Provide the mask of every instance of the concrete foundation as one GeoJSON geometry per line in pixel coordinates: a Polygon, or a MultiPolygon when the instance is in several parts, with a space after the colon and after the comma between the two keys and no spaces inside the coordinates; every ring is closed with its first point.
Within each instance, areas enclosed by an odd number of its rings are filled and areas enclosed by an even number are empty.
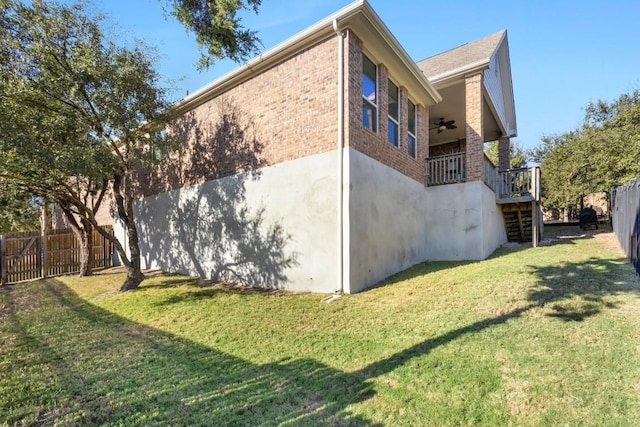
{"type": "MultiPolygon", "coordinates": [[[[135,213],[138,217],[143,267],[219,280],[239,281],[253,286],[323,293],[339,291],[337,163],[337,152],[333,151],[277,164],[257,171],[224,178],[147,197],[136,202],[135,213]]],[[[361,291],[408,267],[427,260],[483,260],[507,240],[503,217],[492,191],[480,181],[434,187],[428,187],[352,148],[345,148],[343,239],[343,267],[344,292],[353,293],[361,291]]],[[[125,245],[123,230],[116,224],[116,233],[125,245]]]]}

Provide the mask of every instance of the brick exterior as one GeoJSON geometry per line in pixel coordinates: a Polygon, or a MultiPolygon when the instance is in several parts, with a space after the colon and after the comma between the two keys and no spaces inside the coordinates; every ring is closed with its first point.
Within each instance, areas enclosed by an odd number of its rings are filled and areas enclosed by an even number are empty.
{"type": "MultiPolygon", "coordinates": [[[[178,150],[164,160],[152,171],[142,172],[137,178],[139,194],[146,196],[243,172],[336,149],[337,132],[338,44],[337,36],[332,36],[236,86],[179,117],[168,130],[177,140],[178,150]]],[[[350,30],[344,30],[345,71],[345,110],[344,145],[349,146],[420,182],[424,182],[424,159],[429,156],[428,138],[429,114],[426,108],[417,102],[417,158],[409,156],[407,144],[407,114],[409,94],[406,88],[399,87],[400,111],[400,139],[398,148],[387,141],[387,85],[389,73],[384,64],[378,64],[378,132],[374,133],[362,126],[362,43],[350,30]]]]}
{"type": "Polygon", "coordinates": [[[498,163],[499,161],[498,167],[501,172],[510,168],[510,138],[504,136],[499,139],[498,148],[498,158],[499,156],[498,163]]]}
{"type": "Polygon", "coordinates": [[[482,73],[469,76],[465,78],[466,132],[466,181],[479,181],[483,180],[484,168],[484,140],[483,117],[482,73]]]}
{"type": "Polygon", "coordinates": [[[162,161],[156,170],[143,173],[138,179],[141,185],[140,194],[148,195],[227,176],[336,149],[337,131],[337,78],[338,42],[336,36],[332,36],[240,84],[221,95],[184,114],[175,121],[168,131],[177,138],[178,151],[162,161]]]}
{"type": "Polygon", "coordinates": [[[428,126],[429,118],[428,111],[421,104],[416,104],[417,110],[417,158],[411,157],[408,152],[407,141],[407,130],[408,126],[407,115],[407,100],[409,96],[405,87],[400,87],[400,139],[398,148],[387,141],[388,120],[387,99],[387,84],[389,77],[389,72],[384,64],[378,64],[378,132],[374,133],[362,126],[362,62],[363,48],[362,43],[352,32],[347,36],[348,52],[348,70],[347,74],[349,126],[347,144],[351,147],[421,183],[425,183],[424,160],[429,155],[428,138],[428,126]]]}

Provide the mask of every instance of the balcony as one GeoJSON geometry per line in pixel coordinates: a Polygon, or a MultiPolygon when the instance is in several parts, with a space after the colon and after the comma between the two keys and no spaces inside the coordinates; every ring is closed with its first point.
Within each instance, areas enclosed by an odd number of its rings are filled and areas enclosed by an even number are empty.
{"type": "Polygon", "coordinates": [[[466,153],[462,152],[453,154],[433,157],[426,160],[426,182],[427,186],[431,186],[449,184],[464,182],[466,177],[466,153]]]}
{"type": "MultiPolygon", "coordinates": [[[[499,171],[485,155],[483,180],[496,194],[497,201],[502,204],[540,201],[540,167],[510,169],[505,171],[499,171]]],[[[466,153],[462,152],[453,154],[434,157],[426,159],[426,186],[432,186],[466,182],[466,153]]]]}

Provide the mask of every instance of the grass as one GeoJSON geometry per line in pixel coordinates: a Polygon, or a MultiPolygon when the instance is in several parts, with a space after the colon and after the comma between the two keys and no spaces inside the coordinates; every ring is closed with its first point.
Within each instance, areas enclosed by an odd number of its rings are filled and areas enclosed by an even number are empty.
{"type": "Polygon", "coordinates": [[[146,280],[138,291],[122,294],[115,292],[124,276],[108,273],[90,278],[65,277],[15,285],[0,289],[0,423],[7,425],[298,425],[635,425],[640,415],[640,283],[606,232],[593,232],[561,239],[569,229],[554,229],[557,240],[541,248],[504,248],[483,262],[428,262],[394,276],[375,289],[324,304],[319,295],[253,291],[221,286],[206,286],[182,276],[158,275],[146,280]]]}

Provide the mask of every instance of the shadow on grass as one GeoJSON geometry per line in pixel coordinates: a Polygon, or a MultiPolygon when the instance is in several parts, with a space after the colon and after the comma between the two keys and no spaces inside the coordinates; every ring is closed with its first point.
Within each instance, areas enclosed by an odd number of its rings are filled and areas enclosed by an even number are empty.
{"type": "Polygon", "coordinates": [[[529,266],[530,271],[537,276],[538,280],[536,287],[530,290],[528,297],[531,302],[537,306],[548,306],[552,312],[547,315],[567,321],[581,321],[600,312],[604,309],[616,308],[618,304],[607,300],[611,297],[625,293],[640,296],[640,289],[633,279],[623,259],[607,259],[591,257],[586,261],[579,263],[564,263],[553,266],[529,266]]]}
{"type": "MultiPolygon", "coordinates": [[[[462,336],[479,332],[520,317],[531,310],[547,307],[550,311],[547,316],[566,321],[582,321],[589,317],[597,315],[605,309],[616,309],[620,303],[611,300],[615,295],[628,294],[640,297],[640,286],[623,259],[592,258],[585,262],[575,263],[560,263],[554,266],[527,266],[537,279],[522,306],[495,317],[482,320],[419,343],[387,358],[371,364],[358,372],[366,378],[378,376],[391,371],[413,359],[427,354],[437,347],[444,345],[462,336]]],[[[477,261],[467,262],[427,262],[411,268],[389,279],[381,286],[386,286],[421,275],[435,272],[445,269],[452,269],[452,275],[456,267],[468,265],[477,261]]],[[[503,248],[497,256],[521,250],[517,248],[503,248]]],[[[553,242],[552,244],[574,244],[573,239],[567,237],[566,241],[553,242]]],[[[588,234],[576,236],[573,238],[593,238],[588,234]]]]}
{"type": "Polygon", "coordinates": [[[310,359],[286,360],[259,365],[146,326],[129,321],[94,306],[79,298],[61,282],[51,280],[30,285],[31,291],[8,291],[3,295],[0,331],[13,345],[0,351],[9,373],[19,374],[13,387],[27,387],[21,392],[7,393],[0,399],[1,423],[18,424],[51,425],[55,423],[81,425],[103,424],[120,425],[239,425],[268,426],[284,424],[303,425],[374,425],[367,420],[349,413],[346,406],[369,398],[373,392],[360,376],[344,373],[310,359]],[[37,294],[37,301],[26,293],[37,294]],[[34,293],[33,286],[43,287],[34,293]],[[47,318],[39,317],[46,312],[47,318]]]}

